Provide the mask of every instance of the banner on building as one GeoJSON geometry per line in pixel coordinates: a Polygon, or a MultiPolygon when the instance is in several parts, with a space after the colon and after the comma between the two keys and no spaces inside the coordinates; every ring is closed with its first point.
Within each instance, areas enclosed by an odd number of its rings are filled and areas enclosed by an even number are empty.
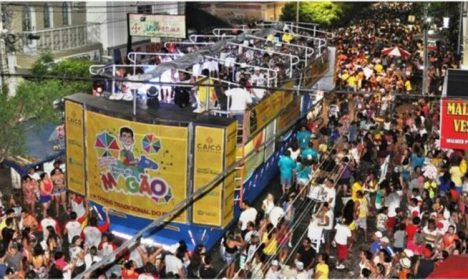
{"type": "MultiPolygon", "coordinates": [[[[280,91],[276,91],[264,99],[254,107],[247,112],[249,113],[244,115],[249,117],[249,125],[248,136],[255,135],[255,134],[260,131],[278,115],[284,108],[290,104],[293,100],[294,93],[290,92],[280,91]]],[[[285,87],[289,87],[288,83],[285,87]]]]}
{"type": "Polygon", "coordinates": [[[65,131],[66,145],[67,187],[70,191],[85,195],[85,163],[84,127],[84,111],[82,106],[83,105],[69,101],[65,101],[65,131]]]}
{"type": "Polygon", "coordinates": [[[440,135],[440,144],[441,148],[455,149],[468,150],[468,100],[454,99],[441,99],[441,112],[440,135]]]}
{"type": "Polygon", "coordinates": [[[227,168],[234,164],[236,160],[237,144],[237,122],[232,122],[226,129],[226,153],[225,168],[227,168]]]}
{"type": "MultiPolygon", "coordinates": [[[[88,196],[90,200],[116,211],[144,218],[153,219],[157,218],[172,210],[177,204],[186,199],[187,193],[188,129],[184,127],[177,127],[134,122],[87,111],[86,116],[87,136],[86,134],[87,152],[88,196]]],[[[174,220],[178,222],[186,222],[187,218],[185,211],[174,220]]]]}
{"type": "Polygon", "coordinates": [[[276,123],[276,131],[281,132],[292,125],[293,124],[299,119],[301,111],[301,107],[300,99],[296,98],[279,116],[276,123]]]}
{"type": "Polygon", "coordinates": [[[160,37],[173,38],[186,38],[186,27],[185,16],[181,15],[165,15],[143,14],[129,14],[129,32],[130,36],[153,37],[160,37]]]}
{"type": "MultiPolygon", "coordinates": [[[[218,175],[222,173],[224,167],[225,147],[225,128],[216,128],[210,127],[198,126],[195,128],[194,161],[194,192],[212,182],[218,175]]],[[[221,182],[216,187],[194,203],[193,208],[193,214],[192,218],[194,223],[216,226],[221,226],[222,220],[222,210],[223,183],[221,182]]]]}

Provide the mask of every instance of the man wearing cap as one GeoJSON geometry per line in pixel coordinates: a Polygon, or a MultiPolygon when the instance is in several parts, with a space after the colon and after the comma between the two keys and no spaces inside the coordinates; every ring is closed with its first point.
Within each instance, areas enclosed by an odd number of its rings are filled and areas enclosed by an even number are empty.
{"type": "Polygon", "coordinates": [[[411,261],[409,258],[405,257],[401,259],[400,258],[399,264],[400,262],[401,268],[399,274],[399,279],[408,279],[409,274],[411,274],[411,261]]]}
{"type": "Polygon", "coordinates": [[[380,239],[381,247],[381,249],[385,250],[392,258],[395,256],[395,252],[394,251],[389,244],[390,242],[388,237],[384,237],[380,239]]]}
{"type": "Polygon", "coordinates": [[[380,240],[383,236],[381,232],[380,231],[376,231],[372,237],[373,242],[371,243],[369,251],[374,255],[380,251],[381,247],[380,240]]]}
{"type": "Polygon", "coordinates": [[[296,266],[297,274],[295,279],[310,279],[310,273],[308,271],[304,270],[304,263],[303,263],[299,261],[295,264],[296,266]]]}
{"type": "Polygon", "coordinates": [[[280,266],[278,260],[273,260],[270,267],[265,275],[265,279],[281,279],[282,277],[280,270],[280,266]]]}

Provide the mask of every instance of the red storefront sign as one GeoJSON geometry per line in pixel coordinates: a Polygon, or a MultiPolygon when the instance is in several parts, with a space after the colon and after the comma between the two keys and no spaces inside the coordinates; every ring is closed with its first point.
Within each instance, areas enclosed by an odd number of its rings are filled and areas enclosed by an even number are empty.
{"type": "Polygon", "coordinates": [[[441,148],[468,150],[468,100],[452,99],[441,99],[441,105],[440,144],[441,148]]]}

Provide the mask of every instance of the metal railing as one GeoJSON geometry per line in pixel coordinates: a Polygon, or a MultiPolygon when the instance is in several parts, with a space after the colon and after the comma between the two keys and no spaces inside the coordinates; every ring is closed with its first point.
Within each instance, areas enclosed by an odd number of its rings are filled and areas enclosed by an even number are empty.
{"type": "Polygon", "coordinates": [[[100,33],[100,25],[97,23],[88,23],[86,24],[69,26],[65,27],[34,31],[30,31],[21,33],[22,40],[19,40],[19,47],[26,53],[35,53],[43,50],[60,51],[83,47],[95,43],[99,43],[100,33]],[[36,35],[40,36],[39,40],[30,40],[31,35],[36,35]]]}
{"type": "MultiPolygon", "coordinates": [[[[297,65],[300,61],[300,59],[298,56],[286,53],[269,50],[267,52],[272,54],[276,54],[280,56],[283,56],[288,58],[290,63],[289,64],[289,77],[292,78],[293,71],[293,67],[297,65]]],[[[242,48],[254,50],[264,52],[267,50],[263,49],[254,47],[246,46],[241,44],[231,43],[233,42],[228,42],[228,45],[237,46],[237,47],[242,48]]]]}

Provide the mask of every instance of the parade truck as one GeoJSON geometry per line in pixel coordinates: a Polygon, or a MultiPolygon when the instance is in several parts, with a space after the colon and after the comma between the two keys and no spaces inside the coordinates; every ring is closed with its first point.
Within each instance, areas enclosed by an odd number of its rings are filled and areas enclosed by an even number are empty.
{"type": "MultiPolygon", "coordinates": [[[[184,44],[193,48],[179,48],[180,52],[172,53],[172,60],[155,65],[144,64],[153,56],[165,57],[168,53],[128,53],[129,65],[94,65],[89,71],[106,81],[105,91],[109,97],[121,80],[117,72],[122,69],[133,75],[137,69],[151,69],[138,76],[146,80],[134,88],[134,103],[81,93],[66,97],[65,105],[67,184],[69,191],[84,196],[98,216],[102,216],[106,207],[110,214],[112,234],[130,240],[134,235],[143,236],[142,242],[170,247],[183,239],[191,248],[200,242],[208,249],[213,248],[226,231],[238,220],[241,201],[253,202],[277,173],[277,160],[293,140],[296,126],[316,106],[322,106],[323,93],[316,99],[313,87],[331,67],[328,60],[327,33],[298,26],[287,31],[282,24],[272,23],[253,29],[245,29],[239,34],[231,34],[231,30],[214,30],[213,35],[200,35],[184,42],[170,42],[171,46],[184,44]],[[222,53],[228,49],[237,53],[251,49],[253,54],[275,52],[261,47],[270,35],[278,36],[288,34],[309,43],[310,47],[283,43],[276,56],[284,58],[286,71],[264,69],[268,80],[264,87],[265,95],[245,109],[241,117],[234,118],[228,104],[227,108],[207,108],[203,113],[190,107],[163,103],[143,109],[137,105],[137,91],[148,91],[161,80],[153,79],[168,69],[191,74],[192,66],[202,59],[223,63],[222,53]],[[165,221],[142,235],[140,231],[159,218],[165,221]],[[244,44],[245,40],[254,41],[255,48],[244,44]],[[199,42],[200,38],[210,37],[209,42],[199,42]]],[[[210,81],[215,81],[227,89],[240,86],[233,80],[196,75],[200,78],[185,85],[174,83],[173,87],[191,87],[208,94],[212,88],[210,81]]],[[[237,68],[234,62],[231,67],[254,72],[259,66],[244,63],[237,68]]]]}

